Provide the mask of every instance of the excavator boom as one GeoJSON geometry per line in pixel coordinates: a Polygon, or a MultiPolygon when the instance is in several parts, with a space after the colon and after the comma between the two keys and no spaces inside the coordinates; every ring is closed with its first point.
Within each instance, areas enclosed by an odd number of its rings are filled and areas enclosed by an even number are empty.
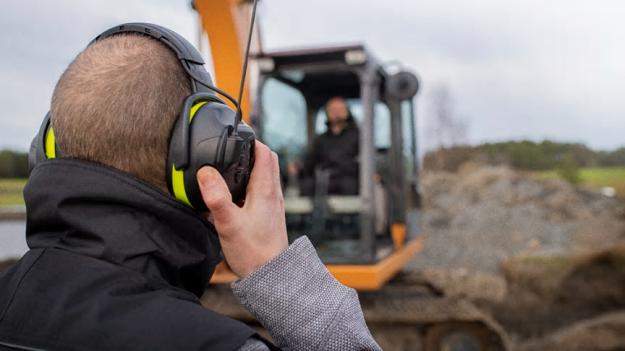
{"type": "MultiPolygon", "coordinates": [[[[201,30],[207,34],[211,57],[213,63],[215,84],[232,96],[236,96],[239,89],[243,63],[247,32],[249,28],[251,12],[250,1],[232,0],[193,0],[193,6],[199,14],[201,30]]],[[[243,119],[248,122],[251,104],[249,87],[246,82],[243,94],[242,109],[243,119]]]]}

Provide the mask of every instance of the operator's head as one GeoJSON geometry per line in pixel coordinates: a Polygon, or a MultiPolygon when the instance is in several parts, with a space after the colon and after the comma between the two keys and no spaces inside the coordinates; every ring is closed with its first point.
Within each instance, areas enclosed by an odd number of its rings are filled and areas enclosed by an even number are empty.
{"type": "Polygon", "coordinates": [[[168,194],[165,169],[170,134],[184,100],[191,92],[189,80],[172,50],[155,40],[138,34],[121,34],[95,42],[78,55],[62,75],[54,90],[51,107],[52,122],[58,145],[64,156],[89,160],[108,165],[129,173],[150,183],[168,194]]]}
{"type": "Polygon", "coordinates": [[[329,125],[341,124],[347,121],[349,117],[349,112],[347,104],[344,98],[340,97],[333,97],[326,103],[326,107],[327,121],[329,125]]]}

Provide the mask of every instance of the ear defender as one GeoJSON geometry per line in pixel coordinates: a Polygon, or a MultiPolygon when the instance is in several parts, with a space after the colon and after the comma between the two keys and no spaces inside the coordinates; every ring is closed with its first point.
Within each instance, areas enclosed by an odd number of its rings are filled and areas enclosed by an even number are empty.
{"type": "MultiPolygon", "coordinates": [[[[144,35],[154,38],[172,50],[190,79],[193,94],[185,99],[182,110],[172,130],[166,166],[166,174],[169,191],[177,200],[198,211],[207,211],[200,192],[196,174],[200,168],[207,165],[216,168],[225,179],[235,204],[244,201],[246,190],[254,160],[254,151],[255,135],[251,127],[240,121],[240,115],[219,99],[215,93],[224,96],[239,108],[239,103],[226,93],[213,86],[211,77],[204,67],[204,62],[199,52],[185,38],[170,30],[153,24],[141,23],[127,23],[109,29],[95,38],[92,43],[117,34],[132,33],[144,35]]],[[[30,170],[42,161],[59,157],[60,153],[55,141],[55,135],[50,123],[51,113],[47,112],[38,133],[31,144],[29,156],[29,166],[30,170]]]]}
{"type": "Polygon", "coordinates": [[[49,111],[44,118],[37,135],[31,143],[28,159],[29,163],[29,173],[33,169],[36,164],[44,160],[56,158],[59,154],[59,150],[56,143],[54,131],[51,125],[50,114],[49,111]]]}
{"type": "Polygon", "coordinates": [[[186,99],[183,109],[172,131],[167,166],[167,177],[170,193],[180,201],[199,211],[207,211],[202,197],[196,175],[199,169],[207,165],[216,168],[224,178],[230,190],[234,203],[240,203],[245,197],[245,192],[253,164],[255,135],[252,129],[244,123],[239,124],[238,134],[234,134],[234,124],[237,113],[212,94],[199,93],[193,95],[186,99]]]}

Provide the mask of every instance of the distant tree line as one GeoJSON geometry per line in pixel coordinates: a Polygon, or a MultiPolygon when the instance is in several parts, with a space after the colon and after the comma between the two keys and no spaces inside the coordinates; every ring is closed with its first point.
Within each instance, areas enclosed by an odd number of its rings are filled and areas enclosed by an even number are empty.
{"type": "Polygon", "coordinates": [[[28,177],[28,153],[19,152],[8,150],[2,150],[0,153],[0,178],[24,178],[28,177]]]}
{"type": "MultiPolygon", "coordinates": [[[[465,162],[470,161],[486,164],[501,164],[524,170],[543,170],[556,169],[564,164],[582,167],[607,167],[618,166],[625,167],[625,147],[612,151],[595,151],[582,144],[576,143],[560,143],[551,141],[535,142],[525,140],[494,143],[487,143],[475,146],[455,146],[428,152],[424,158],[423,165],[425,169],[455,171],[465,162]]],[[[28,178],[28,153],[9,150],[1,150],[0,155],[0,178],[28,178]]]]}
{"type": "Polygon", "coordinates": [[[528,170],[544,170],[555,169],[565,164],[573,164],[579,167],[605,167],[620,166],[625,167],[625,147],[612,151],[595,151],[582,144],[576,143],[561,143],[550,141],[536,142],[524,140],[494,143],[487,143],[475,146],[457,146],[441,149],[427,153],[424,159],[424,169],[455,171],[466,161],[473,161],[486,164],[504,164],[517,169],[528,170]]]}

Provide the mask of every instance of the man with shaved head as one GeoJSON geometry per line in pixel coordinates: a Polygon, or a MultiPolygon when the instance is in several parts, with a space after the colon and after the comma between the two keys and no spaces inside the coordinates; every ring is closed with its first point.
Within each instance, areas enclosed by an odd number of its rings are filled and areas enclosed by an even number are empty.
{"type": "Polygon", "coordinates": [[[277,155],[257,141],[256,157],[243,207],[235,205],[224,179],[216,169],[206,165],[196,174],[202,197],[211,214],[199,213],[175,199],[168,190],[165,173],[171,131],[191,90],[191,82],[174,52],[162,43],[142,34],[117,34],[91,43],[69,66],[59,80],[53,94],[50,113],[60,157],[36,163],[24,192],[27,210],[27,240],[30,250],[11,268],[0,272],[0,350],[239,350],[256,351],[277,350],[379,350],[368,330],[355,291],[340,284],[328,273],[306,236],[288,244],[277,155]],[[273,343],[260,336],[254,328],[203,308],[200,299],[212,272],[223,258],[239,279],[231,286],[238,301],[270,332],[273,343]]]}

